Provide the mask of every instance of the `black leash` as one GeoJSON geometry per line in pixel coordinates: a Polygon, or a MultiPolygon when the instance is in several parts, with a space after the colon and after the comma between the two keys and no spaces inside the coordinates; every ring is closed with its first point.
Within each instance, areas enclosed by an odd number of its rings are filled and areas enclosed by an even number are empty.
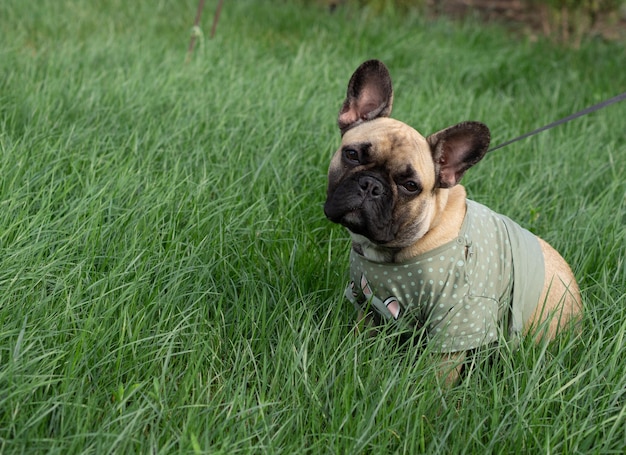
{"type": "Polygon", "coordinates": [[[577,118],[596,111],[626,99],[626,92],[599,103],[586,108],[580,111],[542,127],[503,143],[489,149],[487,153],[501,148],[518,141],[552,128],[577,118]]]}

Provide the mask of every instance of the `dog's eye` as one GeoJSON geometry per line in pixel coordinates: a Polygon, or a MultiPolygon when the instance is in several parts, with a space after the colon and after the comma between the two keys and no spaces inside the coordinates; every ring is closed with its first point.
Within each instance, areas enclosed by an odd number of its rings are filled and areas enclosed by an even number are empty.
{"type": "Polygon", "coordinates": [[[349,161],[355,163],[360,163],[359,154],[356,150],[352,149],[345,149],[344,152],[344,157],[349,161]]]}
{"type": "Polygon", "coordinates": [[[408,181],[402,184],[402,185],[408,192],[413,193],[414,193],[420,190],[420,187],[416,182],[412,181],[408,181]]]}

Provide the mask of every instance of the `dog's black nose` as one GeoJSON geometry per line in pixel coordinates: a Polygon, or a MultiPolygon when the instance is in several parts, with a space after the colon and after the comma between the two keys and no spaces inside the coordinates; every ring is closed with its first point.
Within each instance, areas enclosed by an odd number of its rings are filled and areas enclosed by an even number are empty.
{"type": "Polygon", "coordinates": [[[358,185],[361,190],[364,196],[370,196],[376,198],[382,196],[384,192],[382,183],[374,177],[368,176],[361,176],[358,181],[358,185]]]}

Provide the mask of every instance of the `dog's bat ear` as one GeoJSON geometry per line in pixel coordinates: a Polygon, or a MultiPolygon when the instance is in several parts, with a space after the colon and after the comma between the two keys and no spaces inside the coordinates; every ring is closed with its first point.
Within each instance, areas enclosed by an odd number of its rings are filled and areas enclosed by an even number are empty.
{"type": "Polygon", "coordinates": [[[430,145],[435,167],[438,184],[439,188],[447,188],[452,187],[459,183],[465,171],[482,159],[488,150],[490,139],[490,132],[487,126],[479,122],[463,122],[440,131],[429,136],[427,140],[430,145]]]}
{"type": "Polygon", "coordinates": [[[361,123],[380,117],[386,117],[390,115],[393,101],[393,92],[391,78],[385,65],[377,60],[369,60],[360,65],[354,73],[349,81],[346,98],[338,115],[338,124],[342,135],[349,129],[361,123]]]}

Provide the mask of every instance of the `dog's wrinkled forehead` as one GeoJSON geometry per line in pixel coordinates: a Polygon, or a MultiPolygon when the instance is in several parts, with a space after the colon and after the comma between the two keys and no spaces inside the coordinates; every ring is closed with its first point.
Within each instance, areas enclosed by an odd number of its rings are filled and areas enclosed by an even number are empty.
{"type": "Polygon", "coordinates": [[[371,144],[370,151],[373,158],[397,168],[405,168],[407,164],[411,164],[418,173],[430,173],[435,170],[429,145],[425,138],[417,131],[405,123],[389,118],[378,118],[359,125],[347,131],[342,138],[342,147],[346,147],[352,144],[371,144]]]}

